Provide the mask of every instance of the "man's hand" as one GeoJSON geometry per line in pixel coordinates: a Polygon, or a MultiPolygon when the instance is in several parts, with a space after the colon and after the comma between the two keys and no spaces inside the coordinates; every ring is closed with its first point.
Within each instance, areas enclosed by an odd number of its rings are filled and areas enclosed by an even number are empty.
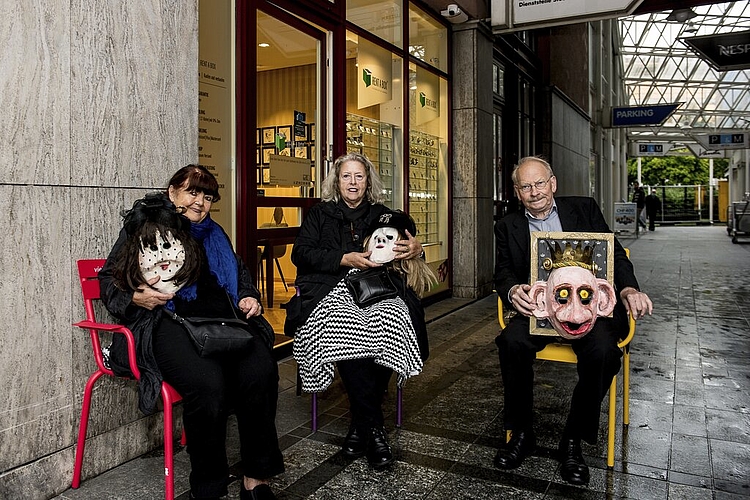
{"type": "Polygon", "coordinates": [[[148,284],[141,285],[134,293],[132,301],[137,306],[150,310],[152,310],[156,307],[165,305],[167,301],[173,298],[175,294],[164,294],[150,287],[160,281],[160,276],[155,276],[147,282],[148,284]]]}
{"type": "Polygon", "coordinates": [[[372,252],[370,251],[360,253],[356,252],[352,252],[344,254],[341,260],[341,266],[356,268],[362,270],[372,267],[376,267],[380,265],[368,260],[372,252]]]}
{"type": "Polygon", "coordinates": [[[239,301],[238,306],[241,311],[246,314],[246,318],[248,319],[253,316],[259,316],[262,312],[262,308],[258,300],[252,297],[245,297],[239,301]]]}
{"type": "Polygon", "coordinates": [[[511,288],[509,296],[515,309],[524,316],[532,316],[534,308],[536,310],[536,303],[528,294],[531,288],[531,286],[527,284],[518,284],[511,288]]]}
{"type": "Polygon", "coordinates": [[[397,240],[394,245],[395,259],[399,260],[415,258],[421,256],[423,249],[420,242],[410,234],[408,230],[404,230],[407,237],[407,240],[397,240]]]}
{"type": "Polygon", "coordinates": [[[647,314],[652,315],[653,305],[651,299],[644,293],[639,291],[632,287],[626,287],[620,292],[620,296],[626,308],[633,318],[637,320],[647,314]]]}

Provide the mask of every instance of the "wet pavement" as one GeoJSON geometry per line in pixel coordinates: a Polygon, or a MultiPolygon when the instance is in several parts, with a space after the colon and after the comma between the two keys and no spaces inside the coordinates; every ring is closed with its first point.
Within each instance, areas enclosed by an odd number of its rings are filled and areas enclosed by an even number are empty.
{"type": "MultiPolygon", "coordinates": [[[[271,484],[279,499],[536,499],[585,498],[682,499],[737,499],[750,497],[750,324],[750,244],[733,244],[724,227],[660,227],[637,238],[620,239],[629,249],[642,288],[655,302],[654,315],[639,321],[632,345],[630,426],[623,429],[620,396],[614,470],[606,468],[607,403],[603,404],[598,445],[583,444],[584,456],[592,471],[588,487],[572,486],[561,479],[555,453],[577,374],[573,365],[550,362],[536,362],[535,414],[538,449],[517,471],[503,471],[493,468],[493,457],[502,440],[502,386],[494,339],[498,332],[494,295],[474,302],[450,298],[427,308],[432,353],[421,375],[408,380],[404,388],[404,424],[395,429],[395,387],[385,396],[386,424],[397,461],[388,471],[370,471],[365,458],[347,459],[339,450],[348,427],[347,400],[339,379],[320,397],[319,431],[310,432],[310,395],[296,396],[294,360],[280,362],[281,381],[277,423],[287,471],[271,484]]],[[[163,499],[163,462],[158,450],[83,482],[79,490],[67,490],[58,499],[163,499]]],[[[177,498],[188,499],[189,461],[185,450],[178,447],[175,457],[175,486],[177,498]]],[[[229,454],[231,464],[239,461],[235,427],[230,423],[229,454]]],[[[228,498],[239,498],[239,484],[234,480],[228,498]]]]}

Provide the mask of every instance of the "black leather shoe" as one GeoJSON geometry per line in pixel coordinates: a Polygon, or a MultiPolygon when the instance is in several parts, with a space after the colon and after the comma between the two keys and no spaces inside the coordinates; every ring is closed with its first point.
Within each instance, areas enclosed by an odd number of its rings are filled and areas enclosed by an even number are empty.
{"type": "Polygon", "coordinates": [[[520,431],[512,431],[511,440],[500,448],[495,456],[494,463],[495,467],[502,469],[514,469],[520,466],[525,458],[533,453],[536,447],[535,436],[532,430],[520,431]]]}
{"type": "Polygon", "coordinates": [[[276,498],[268,484],[263,483],[256,486],[250,490],[246,490],[244,486],[244,481],[240,478],[240,500],[276,500],[276,498]]]}
{"type": "Polygon", "coordinates": [[[391,448],[388,444],[385,429],[381,427],[376,427],[371,429],[370,437],[369,437],[367,449],[367,457],[369,465],[377,470],[388,466],[394,461],[391,448]]]}
{"type": "Polygon", "coordinates": [[[561,442],[559,448],[559,456],[561,463],[561,476],[567,482],[576,485],[584,485],[588,484],[590,476],[588,467],[585,463],[583,458],[579,439],[565,438],[561,442]]]}
{"type": "Polygon", "coordinates": [[[367,436],[363,436],[353,425],[349,431],[343,443],[342,450],[344,454],[350,457],[359,457],[365,454],[367,447],[367,436]]]}

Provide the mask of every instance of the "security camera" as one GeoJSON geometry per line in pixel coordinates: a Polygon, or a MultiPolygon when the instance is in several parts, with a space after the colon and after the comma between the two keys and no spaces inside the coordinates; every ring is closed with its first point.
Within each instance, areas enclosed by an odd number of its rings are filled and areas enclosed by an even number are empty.
{"type": "Polygon", "coordinates": [[[468,15],[462,11],[460,7],[456,4],[449,4],[446,9],[441,11],[441,15],[446,18],[449,22],[454,23],[462,23],[468,21],[468,15]]]}

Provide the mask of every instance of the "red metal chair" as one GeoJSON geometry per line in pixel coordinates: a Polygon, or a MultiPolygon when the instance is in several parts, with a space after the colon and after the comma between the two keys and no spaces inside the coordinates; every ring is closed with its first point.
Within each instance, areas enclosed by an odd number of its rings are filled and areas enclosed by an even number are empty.
{"type": "MultiPolygon", "coordinates": [[[[101,331],[124,335],[127,341],[130,369],[136,379],[140,379],[140,373],[136,363],[136,347],[132,332],[122,325],[97,322],[94,307],[94,300],[100,300],[100,287],[98,279],[98,273],[105,263],[105,259],[90,259],[77,262],[86,315],[86,319],[73,325],[89,331],[97,370],[89,376],[84,393],[72,486],[75,490],[80,484],[86,435],[88,424],[93,387],[98,379],[104,375],[116,377],[112,370],[105,366],[101,348],[99,333],[101,331]]],[[[161,389],[164,411],[164,452],[165,498],[169,500],[174,499],[173,458],[173,405],[182,399],[175,389],[163,381],[161,389]]],[[[185,445],[185,435],[183,430],[181,442],[185,445]]]]}

